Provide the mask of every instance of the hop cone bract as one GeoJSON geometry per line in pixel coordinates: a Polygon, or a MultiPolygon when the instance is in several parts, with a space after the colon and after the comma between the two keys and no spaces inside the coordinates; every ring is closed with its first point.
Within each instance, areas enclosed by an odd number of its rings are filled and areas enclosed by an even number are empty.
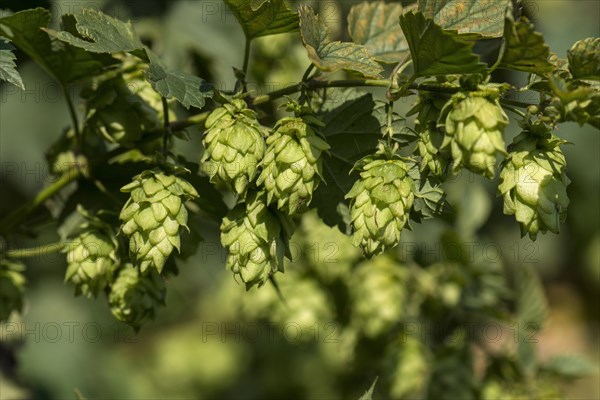
{"type": "Polygon", "coordinates": [[[407,174],[408,170],[406,164],[400,160],[386,160],[376,159],[363,166],[360,176],[346,197],[351,199],[350,209],[353,231],[353,242],[355,246],[360,246],[368,257],[381,253],[387,248],[396,246],[400,240],[400,233],[407,222],[414,200],[413,181],[407,174]]]}
{"type": "Polygon", "coordinates": [[[161,272],[166,261],[174,248],[180,251],[180,233],[183,228],[187,229],[188,213],[184,204],[186,200],[197,198],[198,194],[192,185],[180,177],[169,175],[159,170],[147,170],[134,178],[133,182],[123,187],[121,191],[130,193],[130,197],[120,213],[120,219],[124,222],[120,230],[130,238],[129,247],[132,258],[136,261],[143,272],[152,266],[161,272]]]}
{"type": "Polygon", "coordinates": [[[23,303],[23,297],[25,289],[26,279],[23,273],[25,270],[25,265],[6,259],[0,259],[0,321],[4,321],[7,320],[13,311],[21,312],[23,303]]]}
{"type": "Polygon", "coordinates": [[[460,92],[450,100],[447,106],[448,111],[446,116],[445,127],[447,135],[441,148],[450,146],[454,163],[453,168],[456,173],[462,165],[475,172],[480,173],[491,179],[495,176],[496,154],[506,154],[503,132],[509,121],[508,117],[497,101],[476,95],[470,95],[466,97],[460,92]]]}
{"type": "Polygon", "coordinates": [[[566,175],[566,160],[559,146],[566,142],[550,134],[539,136],[525,131],[514,139],[514,143],[509,147],[510,153],[501,170],[498,191],[499,195],[503,195],[504,203],[504,212],[508,215],[515,215],[517,220],[521,225],[521,231],[523,235],[528,234],[534,240],[539,232],[544,233],[548,231],[558,234],[560,221],[564,221],[569,201],[566,191],[570,181],[566,175]]]}
{"type": "Polygon", "coordinates": [[[233,208],[223,220],[221,227],[221,242],[228,251],[226,266],[245,283],[248,289],[255,285],[262,286],[272,274],[278,271],[283,271],[283,259],[286,252],[286,239],[290,236],[293,229],[292,224],[286,217],[268,208],[264,195],[253,192],[248,194],[246,201],[233,208]]]}
{"type": "Polygon", "coordinates": [[[387,334],[392,327],[399,323],[404,314],[407,292],[407,270],[396,263],[390,257],[382,256],[367,262],[362,263],[356,270],[352,278],[352,284],[350,288],[353,305],[352,309],[353,321],[369,338],[387,334]]]}
{"type": "Polygon", "coordinates": [[[313,191],[317,188],[322,176],[322,163],[321,156],[322,152],[328,150],[329,146],[304,119],[297,117],[286,117],[278,122],[271,135],[267,139],[268,146],[262,163],[263,169],[257,181],[258,185],[264,185],[267,191],[267,198],[269,205],[275,198],[279,209],[287,211],[290,216],[311,203],[313,191]]]}
{"type": "Polygon", "coordinates": [[[245,192],[249,182],[253,180],[256,174],[258,165],[262,158],[266,147],[262,132],[254,111],[248,109],[244,100],[236,99],[229,104],[225,104],[212,112],[206,120],[206,133],[203,143],[206,150],[203,157],[204,166],[213,181],[221,181],[233,188],[238,195],[245,192]]]}
{"type": "Polygon", "coordinates": [[[76,288],[76,295],[82,294],[88,297],[94,297],[112,281],[113,274],[119,264],[117,253],[118,244],[110,227],[101,225],[98,220],[94,219],[85,222],[80,228],[78,233],[63,251],[67,256],[67,268],[65,276],[65,280],[73,283],[76,288]]]}
{"type": "Polygon", "coordinates": [[[117,319],[130,325],[137,330],[146,321],[154,318],[157,307],[165,304],[166,288],[163,278],[155,271],[151,270],[146,273],[142,273],[131,264],[126,264],[120,271],[118,276],[112,285],[109,295],[109,303],[112,313],[117,319]]]}
{"type": "Polygon", "coordinates": [[[421,157],[420,170],[422,172],[428,171],[437,176],[441,176],[447,164],[447,160],[438,147],[441,143],[442,139],[442,134],[439,130],[437,123],[443,108],[445,104],[445,100],[441,97],[433,94],[420,94],[418,102],[409,113],[409,115],[417,113],[417,117],[415,121],[415,126],[416,130],[419,134],[419,138],[416,143],[415,154],[421,157]]]}

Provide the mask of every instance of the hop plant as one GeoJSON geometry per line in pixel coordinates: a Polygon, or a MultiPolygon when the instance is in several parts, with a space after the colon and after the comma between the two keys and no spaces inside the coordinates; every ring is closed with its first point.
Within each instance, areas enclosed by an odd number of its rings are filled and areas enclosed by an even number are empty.
{"type": "Polygon", "coordinates": [[[13,311],[21,312],[23,303],[23,297],[26,283],[26,279],[23,273],[25,271],[25,267],[23,264],[6,259],[0,259],[0,322],[8,319],[13,311]]]}
{"type": "Polygon", "coordinates": [[[263,169],[257,181],[259,185],[266,187],[268,204],[277,199],[277,207],[291,215],[304,208],[310,204],[313,192],[319,184],[322,177],[322,163],[321,154],[331,147],[322,139],[308,122],[320,122],[313,118],[287,117],[278,121],[271,135],[267,139],[268,147],[261,165],[263,169]]]}
{"type": "Polygon", "coordinates": [[[381,253],[387,248],[395,247],[399,242],[401,231],[407,223],[414,199],[414,182],[408,175],[408,168],[404,162],[396,158],[386,160],[367,158],[360,163],[365,165],[361,168],[360,177],[345,198],[351,199],[350,210],[353,232],[353,242],[355,246],[360,246],[368,258],[381,253]]]}
{"type": "Polygon", "coordinates": [[[509,119],[497,100],[481,96],[474,92],[469,95],[458,93],[449,101],[445,108],[445,128],[447,134],[442,144],[442,148],[450,147],[453,160],[453,169],[456,173],[463,165],[474,172],[482,174],[491,180],[495,175],[496,158],[497,154],[506,154],[503,134],[504,128],[509,124],[509,119]]]}
{"type": "Polygon", "coordinates": [[[206,150],[203,157],[204,166],[213,182],[218,181],[224,182],[238,194],[245,193],[249,183],[253,180],[257,172],[258,165],[262,158],[266,147],[261,128],[256,118],[255,112],[247,108],[246,103],[240,99],[235,99],[230,103],[216,109],[208,117],[205,125],[207,130],[203,142],[206,150]]]}
{"type": "Polygon", "coordinates": [[[230,211],[221,224],[221,242],[228,252],[226,266],[246,284],[247,290],[255,285],[262,286],[272,274],[278,271],[283,271],[283,258],[286,253],[287,241],[294,229],[291,220],[280,213],[269,209],[265,200],[265,195],[254,192],[250,192],[247,196],[245,202],[239,204],[230,211]]]}
{"type": "Polygon", "coordinates": [[[353,304],[352,311],[354,324],[361,329],[366,336],[373,338],[386,333],[396,324],[400,321],[404,314],[404,310],[407,297],[407,288],[408,272],[389,257],[381,256],[358,266],[352,278],[350,289],[353,304]]]}
{"type": "Polygon", "coordinates": [[[78,233],[62,251],[67,254],[67,268],[64,281],[74,283],[76,295],[84,295],[88,297],[95,297],[112,281],[113,275],[119,264],[117,253],[118,243],[110,225],[104,223],[99,219],[92,216],[80,208],[80,212],[86,220],[79,228],[78,233]]]}
{"type": "Polygon", "coordinates": [[[430,371],[430,357],[427,347],[414,335],[406,335],[391,343],[393,347],[390,353],[390,394],[395,398],[415,398],[422,393],[427,383],[427,379],[430,371]]]}
{"type": "Polygon", "coordinates": [[[123,68],[133,71],[123,74],[110,73],[103,76],[90,87],[83,91],[82,95],[87,101],[86,127],[94,133],[113,143],[130,146],[141,139],[146,132],[162,128],[164,111],[161,97],[144,78],[145,64],[133,60],[133,57],[129,56],[124,61],[123,68]]]}
{"type": "Polygon", "coordinates": [[[120,213],[120,219],[124,222],[120,230],[129,237],[129,248],[131,256],[139,265],[143,273],[150,267],[156,268],[158,272],[162,272],[165,262],[174,249],[180,250],[180,233],[183,228],[187,229],[188,213],[183,202],[198,197],[198,194],[192,185],[180,177],[167,174],[157,169],[145,171],[135,177],[131,183],[121,188],[122,192],[130,193],[130,197],[120,213]]]}
{"type": "Polygon", "coordinates": [[[533,241],[539,232],[545,233],[549,230],[554,233],[558,233],[560,220],[564,222],[569,201],[566,190],[570,182],[566,174],[566,161],[560,147],[565,141],[558,138],[547,131],[537,132],[527,129],[515,138],[509,149],[510,153],[501,170],[498,192],[504,198],[504,213],[508,215],[514,215],[521,226],[522,235],[528,234],[533,241]]]}
{"type": "Polygon", "coordinates": [[[126,263],[120,271],[118,276],[112,285],[108,298],[112,313],[117,319],[130,325],[137,330],[141,327],[143,323],[155,317],[156,310],[158,306],[165,305],[166,287],[163,279],[156,271],[150,270],[146,273],[142,273],[130,263],[126,263]]]}

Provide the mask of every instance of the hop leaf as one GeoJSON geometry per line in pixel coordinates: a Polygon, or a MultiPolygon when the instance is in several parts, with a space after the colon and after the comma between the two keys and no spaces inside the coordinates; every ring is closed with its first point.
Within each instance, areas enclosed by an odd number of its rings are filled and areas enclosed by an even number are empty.
{"type": "Polygon", "coordinates": [[[109,142],[130,146],[141,139],[145,133],[162,127],[164,114],[161,97],[143,77],[143,70],[148,69],[146,65],[133,60],[129,57],[124,59],[124,66],[135,71],[130,73],[117,75],[107,74],[82,93],[87,102],[86,126],[95,134],[99,135],[109,142]]]}
{"type": "Polygon", "coordinates": [[[446,106],[446,115],[445,126],[447,135],[444,139],[442,148],[450,146],[454,163],[453,168],[456,173],[463,165],[474,172],[482,174],[490,179],[495,176],[496,154],[506,154],[503,134],[504,128],[509,124],[509,119],[497,101],[475,94],[465,95],[459,92],[449,102],[446,106]]]}
{"type": "Polygon", "coordinates": [[[4,321],[7,320],[13,311],[21,312],[23,303],[23,297],[26,283],[26,279],[23,273],[25,270],[25,265],[6,259],[0,259],[0,321],[4,321]]]}
{"type": "Polygon", "coordinates": [[[319,184],[322,177],[322,161],[321,156],[322,152],[328,150],[329,146],[315,131],[311,125],[301,118],[283,118],[278,122],[271,136],[267,138],[267,149],[262,163],[263,169],[257,181],[258,185],[264,185],[267,192],[267,200],[269,204],[275,199],[279,209],[287,211],[290,216],[309,205],[312,199],[313,192],[319,184]]]}
{"type": "Polygon", "coordinates": [[[376,337],[386,333],[403,318],[406,296],[407,270],[396,264],[390,257],[382,256],[376,258],[372,261],[363,263],[358,267],[352,278],[352,283],[350,287],[353,304],[353,322],[369,337],[376,337]]]}
{"type": "Polygon", "coordinates": [[[120,219],[124,222],[120,230],[130,238],[129,246],[131,256],[139,265],[143,273],[151,266],[161,272],[167,259],[174,249],[180,250],[180,233],[183,227],[187,229],[188,213],[184,205],[185,200],[197,198],[198,194],[192,185],[180,177],[166,174],[159,170],[148,170],[133,178],[133,182],[123,187],[120,191],[130,193],[130,197],[120,213],[120,219]]]}
{"type": "Polygon", "coordinates": [[[400,240],[400,233],[407,222],[414,199],[414,182],[407,174],[408,170],[406,164],[400,160],[396,159],[389,160],[375,159],[366,163],[362,168],[361,175],[345,198],[351,199],[350,209],[353,231],[353,242],[355,246],[360,246],[368,258],[381,253],[387,248],[396,246],[400,240]]]}
{"type": "Polygon", "coordinates": [[[509,149],[510,153],[501,170],[498,192],[504,198],[504,213],[508,215],[515,215],[517,220],[521,225],[522,236],[528,233],[533,241],[539,232],[545,233],[549,230],[554,233],[559,233],[559,221],[564,221],[566,217],[566,212],[569,202],[566,189],[570,182],[566,175],[566,160],[559,146],[566,142],[549,133],[537,135],[530,131],[526,130],[514,139],[509,149]]]}
{"type": "Polygon", "coordinates": [[[81,210],[81,212],[87,220],[79,227],[79,231],[70,244],[64,248],[63,252],[67,254],[67,268],[64,280],[74,284],[76,288],[76,295],[82,294],[88,297],[95,297],[112,281],[113,275],[119,264],[117,253],[118,245],[111,227],[98,219],[81,210]]]}
{"type": "Polygon", "coordinates": [[[263,156],[266,147],[260,125],[256,119],[255,112],[249,109],[244,101],[238,99],[213,111],[206,120],[206,133],[203,143],[206,150],[203,158],[204,166],[213,182],[218,181],[224,182],[238,194],[245,193],[249,182],[253,180],[256,174],[258,165],[263,156]]]}
{"type": "Polygon", "coordinates": [[[127,263],[121,270],[111,289],[109,296],[109,304],[113,315],[119,320],[131,325],[134,329],[138,330],[144,322],[154,318],[157,307],[165,304],[166,289],[163,278],[155,271],[151,270],[143,274],[131,264],[127,263]]]}
{"type": "Polygon", "coordinates": [[[246,196],[246,201],[233,208],[223,220],[221,227],[221,242],[228,252],[226,265],[235,275],[240,277],[248,289],[255,285],[262,286],[272,274],[278,271],[283,271],[283,259],[286,252],[287,241],[293,230],[292,222],[286,217],[269,209],[266,203],[264,195],[252,192],[246,196]]]}

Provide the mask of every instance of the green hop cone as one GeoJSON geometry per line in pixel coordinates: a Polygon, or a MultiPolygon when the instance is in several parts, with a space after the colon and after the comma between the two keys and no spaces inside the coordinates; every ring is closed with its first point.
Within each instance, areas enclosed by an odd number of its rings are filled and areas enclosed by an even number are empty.
{"type": "Polygon", "coordinates": [[[570,182],[566,174],[566,160],[559,146],[567,142],[548,133],[539,135],[524,130],[513,142],[509,148],[510,153],[501,170],[498,192],[504,198],[504,213],[508,215],[514,215],[521,226],[522,235],[528,234],[533,241],[539,232],[544,233],[548,231],[558,234],[560,222],[565,220],[569,200],[566,189],[570,182]]]}
{"type": "Polygon", "coordinates": [[[131,146],[141,139],[146,132],[162,128],[164,111],[161,97],[144,78],[144,71],[148,68],[146,64],[134,61],[127,57],[123,64],[134,72],[122,74],[109,73],[102,77],[81,93],[87,102],[86,127],[109,142],[127,146],[131,146]]]}
{"type": "Polygon", "coordinates": [[[119,264],[117,253],[118,244],[111,227],[103,223],[98,219],[82,211],[87,220],[81,226],[78,233],[63,250],[67,257],[67,268],[64,281],[74,283],[76,295],[84,295],[88,297],[95,297],[112,281],[113,275],[119,264]]]}
{"type": "Polygon", "coordinates": [[[495,176],[496,156],[500,154],[506,154],[503,134],[504,128],[509,124],[509,119],[497,100],[488,99],[475,94],[467,95],[458,92],[448,103],[446,107],[445,129],[447,134],[442,144],[442,148],[450,147],[453,160],[453,169],[456,173],[463,165],[474,172],[482,174],[490,179],[495,176]]]}
{"type": "Polygon", "coordinates": [[[208,117],[206,121],[206,133],[203,143],[206,150],[203,157],[204,167],[213,182],[217,181],[224,182],[238,194],[244,194],[249,183],[253,180],[257,172],[258,165],[262,158],[266,147],[261,128],[256,118],[255,112],[247,108],[246,103],[239,98],[214,110],[208,117]]]}
{"type": "Polygon", "coordinates": [[[444,98],[434,94],[426,94],[424,93],[419,95],[419,101],[407,115],[417,114],[415,122],[415,128],[419,135],[419,138],[416,143],[415,154],[421,158],[420,167],[421,172],[429,172],[436,176],[442,176],[448,162],[438,147],[442,140],[442,134],[436,125],[445,104],[444,98]]]}
{"type": "Polygon", "coordinates": [[[430,356],[425,345],[419,339],[418,334],[404,334],[399,338],[391,343],[390,355],[388,360],[390,368],[390,394],[395,398],[420,398],[427,383],[427,378],[430,371],[430,356]]]}
{"type": "Polygon", "coordinates": [[[130,193],[130,197],[120,213],[120,218],[123,222],[121,229],[123,233],[129,237],[129,248],[132,259],[136,261],[143,273],[150,267],[154,267],[161,273],[167,259],[174,249],[180,250],[180,233],[183,228],[187,229],[188,213],[183,202],[198,197],[198,194],[192,185],[180,177],[169,175],[159,170],[147,170],[134,178],[133,182],[123,187],[120,191],[130,193]]]}
{"type": "Polygon", "coordinates": [[[600,80],[600,40],[599,36],[594,38],[587,38],[576,42],[568,52],[569,68],[574,78],[579,79],[589,79],[600,80]]]}
{"type": "Polygon", "coordinates": [[[8,319],[13,311],[21,312],[23,304],[23,299],[26,283],[26,279],[23,273],[25,271],[25,267],[23,264],[6,259],[0,259],[0,322],[8,319]]]}
{"type": "Polygon", "coordinates": [[[360,246],[368,258],[381,253],[387,248],[395,247],[399,242],[401,231],[407,223],[414,199],[414,182],[407,174],[408,169],[405,163],[398,159],[386,160],[378,159],[370,160],[361,168],[360,177],[345,198],[351,199],[350,209],[353,231],[353,242],[355,246],[360,246]]]}
{"type": "Polygon", "coordinates": [[[136,330],[140,328],[143,323],[155,317],[157,307],[165,305],[166,287],[163,279],[156,271],[151,270],[144,274],[132,265],[128,263],[124,265],[120,271],[118,276],[112,285],[108,298],[112,314],[119,320],[131,325],[136,330]]]}
{"type": "Polygon", "coordinates": [[[293,231],[293,223],[285,216],[268,208],[264,194],[252,192],[247,195],[245,202],[239,204],[232,209],[223,220],[221,227],[221,242],[228,252],[226,264],[229,269],[245,283],[248,289],[255,285],[262,286],[272,274],[278,271],[283,271],[283,259],[286,254],[287,242],[293,231]]]}
{"type": "Polygon", "coordinates": [[[322,177],[322,152],[328,150],[330,147],[305,120],[299,117],[287,117],[280,120],[267,140],[268,147],[261,165],[263,169],[257,181],[258,184],[266,187],[268,204],[277,199],[277,207],[291,215],[305,208],[310,204],[313,192],[319,184],[322,177]]]}
{"type": "Polygon", "coordinates": [[[403,316],[407,294],[407,287],[408,271],[389,257],[384,255],[360,264],[354,273],[350,289],[352,301],[352,309],[353,323],[368,337],[374,338],[381,335],[386,335],[394,325],[398,324],[403,316]]]}

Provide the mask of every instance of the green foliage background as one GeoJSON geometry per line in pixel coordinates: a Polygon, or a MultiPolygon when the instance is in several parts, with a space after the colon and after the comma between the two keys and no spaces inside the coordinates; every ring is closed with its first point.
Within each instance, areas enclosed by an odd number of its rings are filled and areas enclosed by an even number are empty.
{"type": "MultiPolygon", "coordinates": [[[[289,307],[284,313],[272,287],[248,293],[223,268],[225,254],[219,247],[218,224],[207,217],[199,226],[204,239],[195,255],[179,264],[180,275],[169,282],[167,306],[158,312],[157,320],[144,328],[137,336],[127,327],[115,322],[104,302],[72,297],[72,288],[62,283],[60,272],[66,267],[60,254],[29,259],[27,307],[22,321],[11,322],[38,333],[3,333],[0,398],[71,398],[75,387],[87,398],[281,398],[292,393],[299,398],[358,398],[378,374],[367,362],[352,376],[346,359],[353,337],[334,327],[334,342],[324,340],[325,321],[331,321],[336,276],[343,276],[359,259],[345,237],[320,226],[321,236],[296,235],[294,240],[305,252],[278,280],[289,307]],[[279,318],[297,323],[320,321],[319,340],[286,340],[280,335],[263,337],[255,342],[242,335],[239,341],[233,334],[212,333],[215,326],[241,331],[251,323],[279,318]],[[330,291],[319,291],[325,298],[315,297],[311,282],[302,282],[302,274],[318,274],[330,291]],[[61,335],[54,343],[55,333],[50,324],[59,324],[61,335]],[[309,253],[311,243],[317,243],[315,253],[309,253]],[[359,377],[358,381],[343,380],[349,376],[359,377]],[[7,355],[15,354],[15,366],[7,355]],[[336,262],[326,263],[328,255],[336,262]]],[[[502,249],[507,265],[532,267],[542,275],[550,302],[550,318],[545,331],[537,335],[542,359],[556,353],[585,352],[591,360],[598,360],[598,291],[600,287],[600,136],[595,128],[569,123],[560,126],[562,137],[576,144],[564,148],[569,166],[571,207],[561,235],[541,235],[533,245],[528,238],[519,239],[518,226],[501,212],[501,199],[495,197],[495,186],[469,173],[447,187],[450,202],[457,207],[456,229],[464,233],[478,233],[480,244],[493,243],[502,249]]],[[[131,18],[140,34],[149,41],[166,65],[183,69],[229,88],[236,82],[230,66],[239,66],[244,49],[243,33],[223,3],[198,1],[112,1],[105,3],[105,11],[122,19],[131,18]],[[207,15],[209,5],[216,5],[217,15],[207,15]]],[[[32,62],[20,64],[20,73],[32,92],[17,92],[4,84],[0,89],[0,158],[3,166],[0,213],[4,214],[35,194],[46,176],[44,153],[70,121],[57,85],[32,62]],[[17,165],[20,175],[6,173],[8,165],[17,165]]],[[[600,34],[598,1],[529,1],[530,16],[550,47],[562,57],[575,40],[600,34]]],[[[308,62],[298,36],[282,35],[256,40],[251,73],[255,80],[271,90],[298,81],[308,62]]],[[[439,221],[428,221],[403,234],[403,243],[419,242],[433,248],[445,226],[439,221]]],[[[354,1],[319,2],[333,36],[345,31],[343,20],[354,1]]],[[[600,392],[594,376],[567,390],[567,397],[598,398],[600,392]]],[[[179,149],[194,158],[201,145],[199,132],[191,130],[189,141],[179,149]]],[[[54,227],[48,227],[39,238],[17,244],[21,248],[57,240],[54,227]]],[[[53,14],[78,11],[70,1],[52,3],[53,14]]],[[[375,341],[365,351],[388,356],[375,341]]],[[[419,364],[403,373],[419,379],[419,364]]],[[[315,215],[307,215],[303,227],[317,224],[315,215]]],[[[16,2],[0,2],[0,8],[13,8],[16,2]]],[[[402,115],[412,105],[403,104],[402,115]]]]}

